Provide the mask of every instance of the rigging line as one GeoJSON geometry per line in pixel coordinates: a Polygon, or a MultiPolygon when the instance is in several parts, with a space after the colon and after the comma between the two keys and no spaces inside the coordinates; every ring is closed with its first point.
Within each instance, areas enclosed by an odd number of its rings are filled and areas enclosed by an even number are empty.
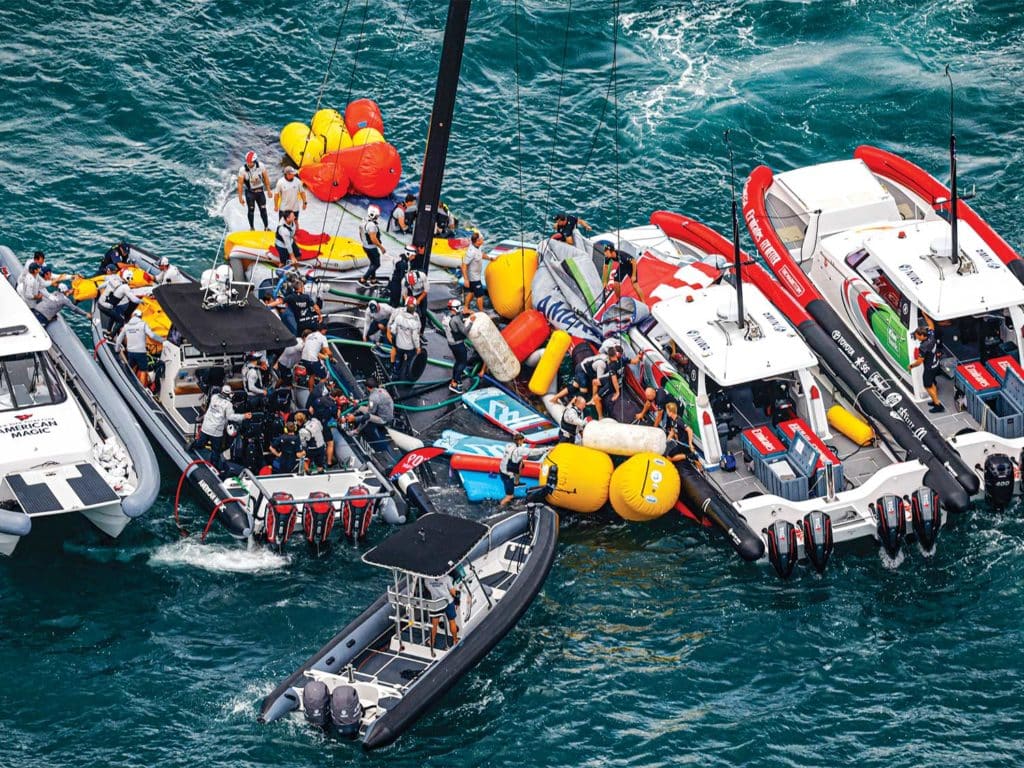
{"type": "Polygon", "coordinates": [[[601,111],[593,137],[581,170],[577,176],[577,180],[569,199],[574,200],[582,182],[586,177],[586,173],[594,154],[601,130],[604,123],[612,88],[612,79],[610,74],[608,85],[606,89],[601,111]]]}
{"type": "MultiPolygon", "coordinates": [[[[520,50],[519,46],[520,40],[519,30],[520,0],[515,0],[514,7],[514,59],[516,110],[518,185],[518,227],[520,243],[524,241],[524,220],[523,203],[524,199],[523,180],[522,150],[523,136],[522,132],[520,80],[520,50]]],[[[525,282],[525,258],[523,264],[524,284],[525,282]]]]}
{"type": "MultiPolygon", "coordinates": [[[[319,111],[329,78],[331,69],[336,55],[351,0],[346,0],[339,22],[331,54],[329,58],[327,67],[317,95],[314,114],[319,111]]],[[[298,164],[301,169],[309,143],[309,138],[307,141],[303,148],[302,154],[298,159],[298,164]]]]}
{"type": "MultiPolygon", "coordinates": [[[[620,0],[614,0],[613,7],[613,40],[611,81],[612,85],[613,111],[614,126],[613,133],[614,171],[614,208],[616,239],[616,247],[621,247],[621,230],[620,183],[620,120],[618,98],[617,52],[618,46],[619,24],[620,0]]],[[[621,302],[621,286],[618,295],[618,302],[621,302]]]]}
{"type": "Polygon", "coordinates": [[[549,166],[545,192],[545,199],[549,209],[551,205],[552,178],[555,162],[555,155],[558,145],[558,134],[560,118],[560,113],[563,97],[567,56],[569,41],[570,24],[572,13],[572,0],[568,0],[560,72],[560,77],[553,132],[551,150],[549,158],[549,166]]]}
{"type": "Polygon", "coordinates": [[[365,28],[368,16],[369,6],[369,0],[364,0],[364,13],[360,24],[356,48],[354,55],[347,88],[345,103],[348,104],[351,99],[352,88],[358,67],[359,59],[363,44],[365,28]]]}

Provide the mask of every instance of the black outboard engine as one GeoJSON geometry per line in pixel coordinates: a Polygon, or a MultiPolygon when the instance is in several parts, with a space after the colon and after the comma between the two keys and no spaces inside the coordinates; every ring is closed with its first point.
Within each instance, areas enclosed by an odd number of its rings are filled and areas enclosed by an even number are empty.
{"type": "Polygon", "coordinates": [[[268,505],[266,531],[267,543],[276,548],[278,552],[282,552],[284,546],[294,529],[297,519],[297,511],[296,506],[293,502],[294,497],[288,492],[275,492],[268,505]]]}
{"type": "Polygon", "coordinates": [[[311,549],[318,557],[329,549],[329,536],[334,524],[335,512],[334,505],[329,499],[329,494],[317,490],[309,495],[310,500],[303,505],[303,522],[305,535],[311,549]]]}
{"type": "Polygon", "coordinates": [[[929,487],[923,487],[914,491],[910,498],[913,530],[923,550],[930,553],[934,548],[941,524],[941,512],[937,493],[929,487]]]}
{"type": "Polygon", "coordinates": [[[1009,504],[1012,498],[1014,490],[1014,469],[1012,461],[1006,454],[996,453],[988,456],[985,461],[983,471],[985,498],[992,506],[1000,510],[1005,509],[1009,504]]]}
{"type": "Polygon", "coordinates": [[[780,577],[784,579],[789,578],[794,568],[798,558],[797,529],[792,523],[784,520],[776,520],[771,526],[764,530],[768,545],[768,556],[771,563],[780,577]]]}
{"type": "Polygon", "coordinates": [[[339,735],[353,739],[358,736],[360,723],[363,713],[363,708],[359,700],[357,691],[351,686],[343,685],[335,688],[330,697],[330,715],[336,730],[339,735]]]}
{"type": "Polygon", "coordinates": [[[309,680],[302,689],[302,700],[306,721],[319,728],[325,728],[329,723],[330,711],[329,707],[330,695],[326,686],[323,682],[316,680],[309,680]]]}
{"type": "Polygon", "coordinates": [[[877,531],[881,544],[890,558],[896,558],[906,533],[905,502],[899,497],[893,494],[887,494],[877,499],[874,510],[877,520],[877,531]]]}
{"type": "MultiPolygon", "coordinates": [[[[368,498],[353,498],[344,500],[342,508],[342,520],[344,532],[349,539],[361,541],[365,539],[373,516],[375,500],[368,498]]],[[[349,489],[348,496],[368,497],[371,491],[365,486],[360,484],[349,489]]]]}
{"type": "Polygon", "coordinates": [[[809,513],[803,518],[802,525],[804,540],[804,550],[808,559],[819,573],[823,573],[834,550],[833,529],[830,515],[816,510],[809,513]]]}

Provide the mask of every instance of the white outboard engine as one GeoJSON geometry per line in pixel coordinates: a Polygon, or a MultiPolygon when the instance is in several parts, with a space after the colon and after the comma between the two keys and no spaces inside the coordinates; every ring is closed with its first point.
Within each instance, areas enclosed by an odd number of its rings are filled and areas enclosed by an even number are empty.
{"type": "Polygon", "coordinates": [[[923,487],[914,491],[910,498],[913,530],[923,550],[927,553],[931,553],[934,549],[941,524],[941,512],[937,493],[929,487],[923,487]]]}
{"type": "Polygon", "coordinates": [[[357,691],[352,686],[343,685],[335,688],[330,697],[330,715],[337,733],[342,736],[354,739],[358,736],[360,723],[363,713],[363,708],[360,702],[357,691]]]}
{"type": "Polygon", "coordinates": [[[798,558],[797,529],[793,524],[785,520],[776,520],[771,526],[763,530],[767,540],[769,560],[781,578],[786,579],[791,575],[798,558]]]}
{"type": "Polygon", "coordinates": [[[987,456],[983,471],[985,498],[995,508],[1001,510],[1006,508],[1012,499],[1014,488],[1014,469],[1012,461],[1006,454],[998,453],[987,456]]]}
{"type": "Polygon", "coordinates": [[[877,532],[882,546],[890,558],[896,558],[906,534],[906,527],[905,502],[900,497],[893,494],[887,494],[877,499],[873,510],[877,520],[877,532]]]}
{"type": "Polygon", "coordinates": [[[830,515],[816,510],[809,513],[803,518],[802,525],[804,540],[804,550],[807,558],[819,573],[823,573],[834,550],[833,529],[830,515]]]}
{"type": "Polygon", "coordinates": [[[306,720],[312,725],[324,729],[329,723],[330,712],[329,707],[330,696],[326,684],[318,680],[309,680],[302,689],[302,702],[306,720]]]}

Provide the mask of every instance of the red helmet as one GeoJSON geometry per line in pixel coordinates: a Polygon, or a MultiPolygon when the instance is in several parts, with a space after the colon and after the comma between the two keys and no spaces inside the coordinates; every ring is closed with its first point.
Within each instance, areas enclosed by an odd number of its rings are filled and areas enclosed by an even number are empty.
{"type": "Polygon", "coordinates": [[[410,272],[407,276],[407,283],[411,286],[415,285],[416,281],[416,277],[414,273],[410,272]]]}
{"type": "Polygon", "coordinates": [[[245,157],[245,162],[248,166],[254,164],[257,160],[257,155],[255,151],[249,151],[245,157]]]}

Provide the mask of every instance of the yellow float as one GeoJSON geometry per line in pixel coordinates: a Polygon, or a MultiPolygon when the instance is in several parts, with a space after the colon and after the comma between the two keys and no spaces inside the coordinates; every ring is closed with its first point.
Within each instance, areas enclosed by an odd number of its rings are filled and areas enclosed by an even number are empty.
{"type": "Polygon", "coordinates": [[[311,122],[311,129],[314,134],[322,136],[326,135],[328,127],[333,123],[338,122],[344,126],[344,120],[341,114],[337,110],[329,108],[325,108],[319,110],[315,113],[311,122]]]}
{"type": "MultiPolygon", "coordinates": [[[[308,267],[316,266],[336,270],[343,270],[366,266],[368,262],[364,249],[357,241],[346,237],[330,237],[322,244],[303,243],[302,237],[316,238],[317,236],[300,231],[296,238],[302,253],[308,260],[308,267]]],[[[225,258],[229,258],[235,248],[243,248],[250,252],[266,253],[274,244],[275,236],[273,232],[244,230],[229,233],[225,238],[225,258]]]]}
{"type": "Polygon", "coordinates": [[[325,152],[323,139],[310,130],[304,123],[292,122],[283,127],[280,134],[280,143],[285,152],[297,167],[312,165],[320,161],[325,152]]]}
{"type": "Polygon", "coordinates": [[[563,509],[583,513],[597,512],[608,500],[608,490],[613,472],[612,458],[602,452],[569,443],[560,443],[545,456],[540,472],[539,485],[546,485],[553,467],[557,467],[557,481],[554,489],[549,491],[547,499],[550,504],[563,509]]]}
{"type": "Polygon", "coordinates": [[[865,446],[873,444],[875,439],[875,434],[871,426],[856,415],[839,405],[833,405],[827,412],[827,420],[829,424],[859,446],[865,446]]]}
{"type": "Polygon", "coordinates": [[[546,348],[531,377],[528,385],[531,392],[538,396],[542,396],[547,393],[572,342],[570,335],[562,330],[558,329],[553,332],[548,340],[546,348]]]}
{"type": "Polygon", "coordinates": [[[488,293],[495,311],[504,319],[511,319],[532,306],[531,295],[531,284],[537,268],[538,258],[535,250],[520,248],[500,256],[488,264],[485,273],[488,293]]]}
{"type": "Polygon", "coordinates": [[[375,128],[369,127],[358,129],[351,137],[352,146],[357,147],[377,143],[381,143],[385,141],[384,137],[380,131],[375,128]]]}
{"type": "MultiPolygon", "coordinates": [[[[90,278],[76,277],[72,279],[72,299],[77,302],[92,300],[97,298],[105,282],[106,275],[99,275],[90,278]]],[[[125,264],[118,264],[118,271],[119,276],[126,269],[132,269],[132,279],[128,281],[131,288],[138,288],[153,284],[153,278],[142,268],[125,264]]]]}
{"type": "Polygon", "coordinates": [[[632,457],[616,468],[610,480],[609,497],[613,508],[619,516],[626,520],[640,522],[656,519],[670,510],[678,500],[680,489],[679,475],[672,463],[662,456],[651,453],[641,453],[632,457]]]}
{"type": "Polygon", "coordinates": [[[353,146],[353,141],[343,122],[339,121],[329,124],[322,134],[317,134],[323,136],[326,153],[348,149],[353,146]]]}

